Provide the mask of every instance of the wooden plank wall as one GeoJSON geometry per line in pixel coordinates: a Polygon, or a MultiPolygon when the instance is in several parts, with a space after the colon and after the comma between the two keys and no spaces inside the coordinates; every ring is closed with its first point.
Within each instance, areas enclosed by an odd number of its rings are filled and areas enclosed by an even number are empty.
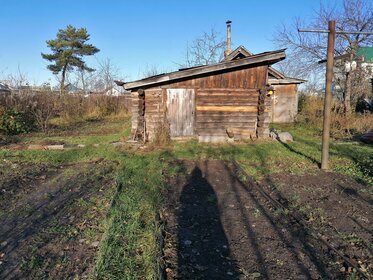
{"type": "Polygon", "coordinates": [[[264,65],[246,69],[242,69],[223,73],[212,74],[212,75],[205,77],[201,77],[173,83],[168,84],[163,87],[167,88],[195,88],[199,89],[208,88],[244,88],[248,89],[253,88],[260,88],[265,86],[267,82],[267,72],[268,66],[264,65]]]}
{"type": "Polygon", "coordinates": [[[275,123],[289,123],[294,122],[296,116],[298,111],[298,103],[297,84],[292,84],[290,85],[274,85],[275,93],[273,98],[272,107],[272,121],[275,123]]]}

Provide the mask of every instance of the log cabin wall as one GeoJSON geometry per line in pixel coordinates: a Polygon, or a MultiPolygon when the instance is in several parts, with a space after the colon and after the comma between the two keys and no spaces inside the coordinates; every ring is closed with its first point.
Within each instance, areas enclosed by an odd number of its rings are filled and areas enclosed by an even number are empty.
{"type": "Polygon", "coordinates": [[[289,123],[294,122],[298,111],[298,97],[297,84],[290,84],[286,85],[274,85],[275,92],[272,98],[272,122],[277,123],[289,123]]]}
{"type": "Polygon", "coordinates": [[[268,65],[262,65],[221,73],[211,74],[207,76],[188,79],[176,82],[167,83],[161,86],[145,89],[145,110],[146,134],[149,140],[153,139],[156,130],[159,125],[167,114],[167,89],[194,89],[195,98],[194,135],[198,137],[200,141],[223,141],[229,138],[239,139],[257,136],[257,132],[260,131],[260,137],[264,136],[263,132],[268,132],[269,116],[269,110],[270,104],[269,99],[265,99],[260,116],[258,115],[259,99],[259,90],[265,88],[267,81],[267,77],[268,65]],[[257,130],[259,122],[260,128],[257,130]]]}
{"type": "Polygon", "coordinates": [[[144,123],[145,107],[144,92],[132,92],[131,95],[132,106],[131,109],[132,119],[131,134],[133,139],[136,140],[146,140],[145,135],[145,121],[144,123]]]}
{"type": "Polygon", "coordinates": [[[162,88],[153,88],[145,90],[145,113],[146,133],[146,137],[149,141],[153,140],[157,129],[159,128],[161,123],[165,121],[165,97],[164,92],[162,88]]]}

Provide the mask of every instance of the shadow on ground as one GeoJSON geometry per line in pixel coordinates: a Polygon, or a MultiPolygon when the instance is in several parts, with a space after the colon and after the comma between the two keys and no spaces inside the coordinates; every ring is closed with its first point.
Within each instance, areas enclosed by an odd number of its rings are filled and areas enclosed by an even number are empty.
{"type": "Polygon", "coordinates": [[[221,214],[217,202],[217,197],[213,188],[209,182],[204,176],[200,168],[196,165],[191,172],[187,182],[182,188],[180,198],[180,208],[178,214],[178,223],[179,227],[178,234],[178,262],[179,272],[183,279],[236,279],[239,274],[237,268],[231,258],[229,244],[220,218],[221,214]]]}
{"type": "MultiPolygon", "coordinates": [[[[311,237],[307,229],[298,224],[288,215],[274,208],[257,190],[258,184],[251,179],[243,176],[232,163],[222,161],[206,160],[204,161],[179,161],[171,163],[182,166],[179,173],[170,179],[167,195],[169,216],[167,220],[165,245],[165,258],[167,279],[290,279],[300,279],[341,278],[345,277],[343,262],[321,243],[311,237]]],[[[277,183],[275,178],[268,177],[262,183],[268,186],[260,186],[268,191],[272,191],[277,200],[290,205],[289,194],[273,188],[277,183]]],[[[336,186],[331,185],[331,191],[335,190],[336,186]]],[[[335,204],[332,197],[329,205],[335,204]]],[[[319,197],[312,202],[319,203],[319,197]]],[[[331,177],[330,183],[336,179],[331,177]]],[[[355,248],[356,253],[360,248],[355,248]]],[[[288,178],[289,183],[293,182],[288,178]]]]}

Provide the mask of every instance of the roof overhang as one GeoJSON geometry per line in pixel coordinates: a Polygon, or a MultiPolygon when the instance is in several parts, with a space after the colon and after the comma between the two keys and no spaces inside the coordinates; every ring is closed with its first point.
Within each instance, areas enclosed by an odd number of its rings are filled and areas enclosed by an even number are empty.
{"type": "Polygon", "coordinates": [[[279,85],[296,84],[300,84],[306,82],[306,80],[298,79],[287,77],[286,77],[282,79],[268,79],[268,83],[271,85],[279,85]]]}
{"type": "Polygon", "coordinates": [[[154,86],[188,78],[219,72],[230,71],[237,69],[249,67],[256,64],[263,64],[270,65],[277,62],[283,60],[286,56],[283,49],[271,52],[267,52],[255,55],[237,60],[220,62],[220,63],[177,71],[155,76],[140,80],[126,83],[120,81],[116,81],[117,85],[121,85],[127,90],[132,90],[144,87],[154,86]]]}

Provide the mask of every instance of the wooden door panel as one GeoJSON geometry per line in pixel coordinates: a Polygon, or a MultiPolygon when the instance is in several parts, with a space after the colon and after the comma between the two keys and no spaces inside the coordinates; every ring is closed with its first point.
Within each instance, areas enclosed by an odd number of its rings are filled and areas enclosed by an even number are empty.
{"type": "Polygon", "coordinates": [[[167,112],[168,118],[170,125],[170,131],[171,137],[190,136],[194,135],[194,113],[195,107],[194,102],[195,98],[194,89],[167,89],[167,112]]]}

